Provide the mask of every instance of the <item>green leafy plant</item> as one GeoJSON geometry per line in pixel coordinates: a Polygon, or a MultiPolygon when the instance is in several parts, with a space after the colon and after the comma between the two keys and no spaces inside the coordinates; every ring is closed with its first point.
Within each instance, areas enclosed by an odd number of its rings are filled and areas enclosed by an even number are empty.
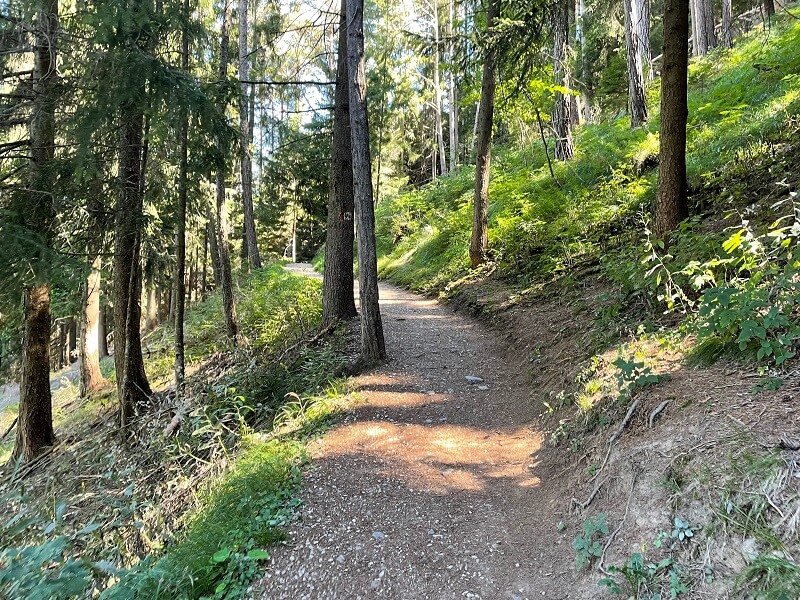
{"type": "Polygon", "coordinates": [[[662,381],[662,376],[653,373],[651,368],[638,361],[634,358],[629,360],[620,355],[612,364],[618,369],[617,378],[618,387],[620,391],[620,399],[626,399],[631,397],[636,392],[644,388],[662,381]]]}
{"type": "Polygon", "coordinates": [[[701,528],[691,525],[690,523],[675,516],[674,523],[674,527],[670,535],[672,539],[682,543],[685,540],[690,539],[694,536],[694,532],[701,528]]]}
{"type": "Polygon", "coordinates": [[[601,535],[607,535],[609,531],[607,523],[607,515],[604,513],[600,513],[584,521],[582,527],[582,535],[577,536],[572,542],[572,546],[576,553],[576,569],[579,570],[596,558],[602,555],[603,548],[598,538],[601,535]]]}
{"type": "Polygon", "coordinates": [[[687,587],[682,578],[680,570],[671,557],[665,558],[657,562],[648,562],[644,554],[634,552],[622,566],[610,566],[609,570],[614,576],[601,579],[598,584],[607,588],[612,594],[635,600],[661,600],[666,597],[675,598],[688,591],[687,587]],[[666,595],[663,588],[667,590],[666,595]]]}

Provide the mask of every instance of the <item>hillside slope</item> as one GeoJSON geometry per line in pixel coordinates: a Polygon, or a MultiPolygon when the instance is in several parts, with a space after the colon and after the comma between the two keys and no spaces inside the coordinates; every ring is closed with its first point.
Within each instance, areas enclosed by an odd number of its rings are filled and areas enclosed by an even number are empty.
{"type": "Polygon", "coordinates": [[[625,597],[800,598],[800,454],[798,341],[800,329],[797,241],[800,230],[798,135],[800,124],[800,21],[785,17],[768,32],[755,31],[731,49],[692,63],[690,71],[689,174],[693,217],[681,227],[668,251],[647,236],[647,217],[655,191],[658,141],[657,89],[650,89],[652,123],[632,132],[626,117],[581,128],[576,135],[576,159],[555,165],[555,180],[550,176],[541,146],[500,149],[491,173],[489,237],[491,264],[475,272],[469,270],[468,244],[471,221],[472,170],[468,167],[431,185],[384,202],[377,210],[381,275],[390,281],[440,297],[486,319],[506,340],[506,360],[529,374],[530,397],[550,441],[537,455],[536,471],[561,486],[563,503],[552,512],[552,533],[572,542],[577,566],[563,577],[596,579],[610,594],[625,597]]]}

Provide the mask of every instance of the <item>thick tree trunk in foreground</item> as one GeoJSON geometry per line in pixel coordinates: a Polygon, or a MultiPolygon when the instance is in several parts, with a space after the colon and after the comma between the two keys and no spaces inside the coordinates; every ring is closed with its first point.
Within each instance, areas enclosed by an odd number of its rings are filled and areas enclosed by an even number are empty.
{"type": "Polygon", "coordinates": [[[624,12],[624,21],[628,83],[629,106],[631,118],[631,127],[636,128],[647,122],[647,111],[642,74],[642,66],[638,47],[636,42],[638,37],[636,29],[635,16],[631,0],[624,0],[623,4],[624,12]]]}
{"type": "Polygon", "coordinates": [[[52,185],[54,178],[53,164],[55,143],[55,112],[58,81],[55,40],[58,28],[58,0],[42,0],[38,5],[34,53],[33,110],[29,128],[30,140],[30,187],[22,213],[26,227],[41,238],[44,247],[37,260],[31,261],[35,268],[35,281],[24,290],[24,333],[22,349],[22,370],[16,440],[12,458],[30,461],[45,447],[54,443],[50,386],[50,346],[51,324],[49,272],[47,254],[53,217],[52,185]]]}
{"type": "Polygon", "coordinates": [[[141,318],[141,296],[140,223],[142,216],[142,141],[144,117],[138,107],[128,106],[121,110],[121,145],[119,153],[119,169],[120,189],[117,201],[115,223],[114,280],[114,352],[120,413],[120,426],[124,431],[129,424],[138,403],[147,399],[151,392],[144,369],[139,326],[141,318]]]}
{"type": "MultiPolygon", "coordinates": [[[[484,57],[480,99],[476,117],[476,164],[473,209],[473,222],[469,252],[472,266],[477,267],[485,262],[488,245],[488,209],[489,199],[488,192],[490,176],[491,150],[496,85],[497,47],[488,41],[484,57]]],[[[487,15],[487,32],[491,31],[499,14],[499,0],[490,0],[487,15]]]]}
{"type": "Polygon", "coordinates": [[[25,316],[23,347],[22,372],[20,387],[20,398],[16,439],[13,457],[28,461],[35,457],[44,447],[52,445],[55,440],[52,422],[52,408],[50,388],[49,367],[50,319],[50,284],[42,283],[30,287],[25,290],[25,316]]]}
{"type": "MultiPolygon", "coordinates": [[[[239,110],[240,126],[242,137],[241,143],[240,166],[243,209],[243,215],[244,243],[249,263],[253,268],[262,268],[262,263],[257,243],[253,202],[253,183],[252,158],[250,146],[252,139],[251,121],[249,115],[250,110],[248,92],[250,84],[240,83],[241,88],[239,96],[239,110]]],[[[250,81],[250,58],[248,54],[248,0],[239,0],[239,75],[240,81],[250,81]]]]}
{"type": "Polygon", "coordinates": [[[88,276],[83,288],[79,359],[80,381],[80,397],[86,397],[101,387],[103,382],[99,364],[99,342],[101,263],[101,258],[98,254],[92,262],[88,276]]]}
{"type": "Polygon", "coordinates": [[[349,104],[352,150],[354,197],[357,221],[361,326],[361,351],[360,362],[364,365],[374,364],[387,358],[379,302],[373,195],[368,126],[363,21],[363,0],[347,0],[347,19],[349,104]]]}
{"type": "Polygon", "coordinates": [[[663,239],[683,220],[688,217],[688,209],[686,169],[686,128],[688,113],[687,97],[689,13],[689,0],[666,0],[664,19],[664,43],[661,100],[659,175],[654,220],[654,228],[656,235],[663,239]]]}
{"type": "MultiPolygon", "coordinates": [[[[556,86],[569,88],[569,80],[566,65],[568,55],[569,25],[569,3],[565,0],[560,0],[555,8],[554,21],[554,82],[556,86]]],[[[553,115],[553,126],[556,139],[554,153],[557,160],[571,160],[574,154],[574,150],[571,127],[570,102],[566,95],[560,91],[556,91],[553,115]]]]}
{"type": "Polygon", "coordinates": [[[355,304],[353,285],[354,281],[353,268],[354,216],[352,150],[351,146],[348,89],[346,0],[342,0],[339,27],[337,77],[334,95],[333,133],[331,148],[331,161],[323,285],[323,324],[327,325],[335,320],[347,320],[357,315],[355,304]]]}
{"type": "MultiPolygon", "coordinates": [[[[226,324],[227,335],[234,346],[238,344],[238,325],[233,290],[227,217],[225,178],[225,159],[223,154],[216,172],[216,232],[217,250],[219,258],[219,276],[218,283],[222,291],[224,313],[226,324]]],[[[223,22],[220,41],[220,55],[219,76],[221,81],[227,78],[230,14],[229,0],[225,0],[223,12],[223,22]]]]}

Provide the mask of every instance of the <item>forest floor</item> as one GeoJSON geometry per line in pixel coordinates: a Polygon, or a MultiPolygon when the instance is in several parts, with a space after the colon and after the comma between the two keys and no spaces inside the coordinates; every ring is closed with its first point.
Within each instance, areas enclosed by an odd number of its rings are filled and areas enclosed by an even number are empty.
{"type": "MultiPolygon", "coordinates": [[[[360,399],[345,418],[327,434],[311,444],[312,466],[305,475],[302,513],[286,532],[289,542],[274,548],[266,576],[253,587],[253,596],[267,598],[594,598],[599,590],[593,583],[576,581],[572,567],[573,555],[567,535],[556,530],[564,491],[537,472],[537,455],[543,442],[528,389],[527,373],[505,359],[509,349],[486,326],[433,301],[381,282],[381,307],[389,361],[377,370],[357,377],[352,385],[360,399]]],[[[291,272],[316,276],[310,265],[291,265],[291,272]]]]}

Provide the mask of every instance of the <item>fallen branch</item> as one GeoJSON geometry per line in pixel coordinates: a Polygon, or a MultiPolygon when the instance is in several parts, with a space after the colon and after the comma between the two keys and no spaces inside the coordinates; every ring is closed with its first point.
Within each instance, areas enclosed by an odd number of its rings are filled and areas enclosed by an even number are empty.
{"type": "Polygon", "coordinates": [[[663,402],[651,413],[648,422],[650,430],[653,428],[655,418],[669,405],[670,401],[671,400],[667,400],[663,402]]]}
{"type": "Polygon", "coordinates": [[[613,446],[619,438],[632,417],[641,400],[642,396],[638,396],[629,408],[618,430],[613,434],[609,441],[608,448],[605,457],[601,466],[592,478],[588,482],[594,481],[598,477],[605,467],[609,459],[613,446]]]}

